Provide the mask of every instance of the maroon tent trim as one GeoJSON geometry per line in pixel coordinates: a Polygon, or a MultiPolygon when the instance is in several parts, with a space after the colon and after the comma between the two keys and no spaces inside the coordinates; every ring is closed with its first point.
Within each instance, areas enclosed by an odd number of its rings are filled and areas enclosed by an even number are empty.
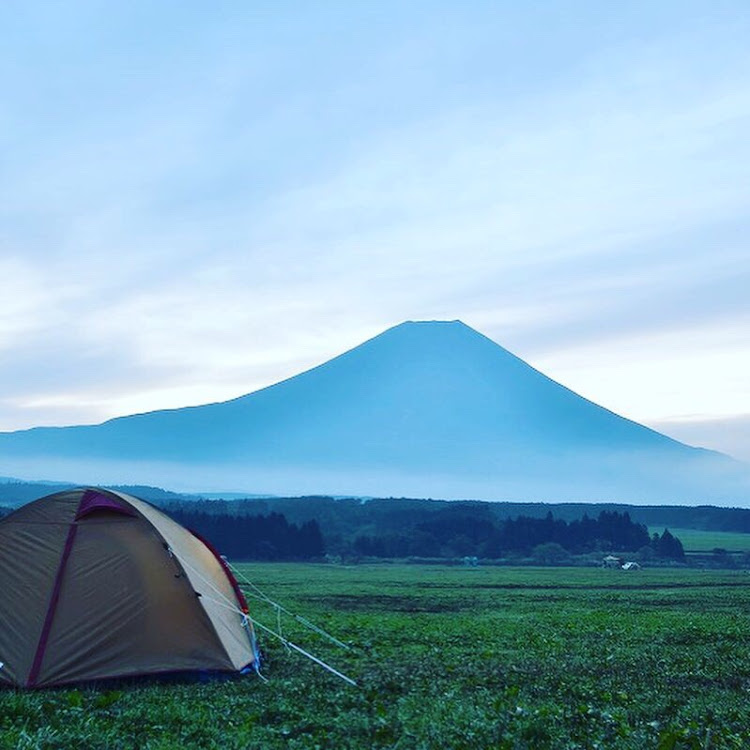
{"type": "Polygon", "coordinates": [[[77,530],[76,523],[71,523],[54,583],[52,592],[34,659],[27,683],[27,687],[33,687],[37,680],[42,664],[55,614],[60,594],[63,579],[68,559],[71,553],[77,530]]]}
{"type": "Polygon", "coordinates": [[[247,614],[249,610],[246,598],[239,585],[235,577],[224,558],[220,555],[216,548],[205,538],[190,528],[190,532],[209,549],[221,566],[231,585],[237,599],[241,607],[243,613],[247,614]]]}
{"type": "Polygon", "coordinates": [[[75,519],[77,521],[98,510],[104,510],[134,517],[137,516],[136,512],[117,500],[109,496],[94,490],[87,490],[81,499],[75,519]]]}

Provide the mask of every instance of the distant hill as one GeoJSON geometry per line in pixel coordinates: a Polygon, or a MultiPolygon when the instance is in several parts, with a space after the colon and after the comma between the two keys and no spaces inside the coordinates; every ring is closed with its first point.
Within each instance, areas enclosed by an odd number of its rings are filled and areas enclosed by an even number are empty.
{"type": "Polygon", "coordinates": [[[316,368],[260,391],[226,402],[117,418],[100,425],[36,429],[0,434],[0,471],[29,476],[70,476],[88,483],[169,485],[187,490],[237,488],[259,494],[395,495],[523,501],[605,501],[676,504],[715,503],[738,506],[750,502],[750,469],[724,455],[688,446],[602,408],[546,377],[489,339],[460,322],[405,322],[316,368]]]}
{"type": "Polygon", "coordinates": [[[0,513],[3,506],[14,507],[29,502],[38,498],[64,489],[71,486],[67,483],[47,481],[28,482],[8,477],[0,477],[0,513]]]}
{"type": "MultiPolygon", "coordinates": [[[[127,492],[178,514],[201,514],[235,517],[253,517],[279,514],[299,527],[316,520],[329,540],[351,538],[358,533],[402,533],[416,525],[441,517],[470,517],[497,523],[521,517],[542,519],[551,514],[557,520],[569,522],[577,521],[585,517],[596,518],[602,513],[628,515],[633,521],[649,527],[654,531],[661,531],[665,528],[711,533],[730,533],[750,537],[750,509],[709,506],[636,505],[607,503],[541,503],[431,500],[411,498],[335,498],[327,496],[223,498],[210,498],[204,495],[186,494],[155,487],[141,486],[117,486],[112,488],[127,492]]],[[[60,482],[30,482],[0,477],[0,515],[14,507],[71,486],[60,482]]]]}
{"type": "MultiPolygon", "coordinates": [[[[21,505],[47,495],[80,485],[66,482],[44,481],[26,481],[8,477],[0,477],[0,513],[3,506],[14,507],[21,505]]],[[[197,496],[172,492],[161,488],[139,485],[112,485],[110,489],[115,489],[159,505],[163,505],[170,502],[197,500],[197,496]]]]}
{"type": "MultiPolygon", "coordinates": [[[[193,500],[188,504],[207,513],[225,513],[231,515],[265,515],[278,512],[297,525],[313,520],[319,522],[328,535],[348,535],[354,527],[394,531],[402,530],[419,521],[447,512],[490,518],[495,522],[524,517],[540,519],[552,514],[557,519],[569,522],[579,520],[585,516],[596,517],[602,512],[628,514],[634,521],[660,531],[666,528],[675,528],[721,532],[736,532],[750,535],[750,509],[708,506],[638,505],[611,503],[542,503],[432,500],[408,498],[374,498],[366,501],[356,498],[334,498],[322,496],[231,499],[223,502],[218,500],[193,500]]],[[[183,501],[169,501],[165,507],[182,507],[183,501]]]]}

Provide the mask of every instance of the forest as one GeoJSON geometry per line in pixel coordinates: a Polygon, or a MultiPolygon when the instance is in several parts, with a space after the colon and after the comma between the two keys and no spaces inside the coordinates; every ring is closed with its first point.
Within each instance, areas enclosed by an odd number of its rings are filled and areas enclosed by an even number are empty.
{"type": "Polygon", "coordinates": [[[506,515],[507,504],[398,499],[356,500],[336,500],[326,497],[274,499],[212,500],[188,500],[166,492],[151,499],[175,520],[209,541],[221,553],[234,560],[310,560],[333,556],[349,560],[364,558],[390,558],[451,559],[473,556],[487,559],[546,564],[560,564],[609,552],[627,554],[652,561],[682,562],[686,558],[681,542],[667,529],[650,537],[646,524],[632,520],[629,511],[602,510],[594,517],[585,512],[573,519],[557,518],[548,507],[545,516],[506,515]]]}
{"type": "MultiPolygon", "coordinates": [[[[691,518],[702,525],[741,529],[750,523],[750,511],[742,509],[666,507],[657,508],[594,504],[495,503],[476,501],[446,501],[408,498],[366,499],[316,496],[292,498],[248,498],[233,500],[208,500],[149,487],[117,487],[156,504],[182,524],[209,540],[221,553],[238,560],[312,560],[326,556],[349,560],[372,558],[454,559],[471,556],[513,563],[559,564],[592,561],[609,551],[655,562],[682,562],[686,558],[681,542],[666,529],[649,537],[647,523],[654,525],[655,519],[672,521],[684,529],[691,518]]],[[[25,502],[32,489],[23,483],[7,483],[0,488],[14,494],[9,500],[25,502]]]]}
{"type": "Polygon", "coordinates": [[[667,530],[651,538],[645,525],[632,522],[627,513],[603,512],[596,518],[584,517],[570,522],[554,518],[551,512],[543,519],[522,516],[493,523],[486,519],[461,514],[445,513],[440,517],[416,524],[412,529],[403,532],[378,535],[357,535],[354,541],[354,550],[364,556],[396,558],[409,557],[450,557],[473,556],[492,559],[530,557],[536,563],[553,564],[568,561],[571,557],[592,553],[616,552],[633,554],[640,551],[650,557],[678,561],[684,560],[684,551],[679,541],[667,530]]]}
{"type": "Polygon", "coordinates": [[[196,511],[188,508],[170,509],[169,516],[207,541],[222,554],[233,560],[292,560],[299,561],[320,558],[325,554],[325,546],[317,521],[311,520],[300,525],[290,524],[282,514],[236,516],[196,511]]]}
{"type": "Polygon", "coordinates": [[[550,511],[542,519],[525,516],[503,519],[495,518],[484,503],[448,503],[435,508],[430,506],[414,507],[400,500],[378,501],[376,514],[365,502],[355,506],[335,503],[333,507],[348,511],[344,519],[325,503],[321,516],[291,523],[284,514],[272,512],[268,515],[248,515],[244,512],[258,504],[249,500],[230,502],[168,503],[164,509],[178,521],[209,539],[224,554],[231,558],[245,560],[306,559],[334,555],[349,560],[360,558],[392,558],[451,559],[469,556],[516,562],[522,559],[542,564],[560,564],[584,555],[595,556],[609,552],[636,554],[651,560],[682,562],[686,557],[680,541],[666,529],[650,537],[647,526],[633,521],[627,512],[603,511],[596,517],[583,516],[571,521],[555,518],[550,511]]]}

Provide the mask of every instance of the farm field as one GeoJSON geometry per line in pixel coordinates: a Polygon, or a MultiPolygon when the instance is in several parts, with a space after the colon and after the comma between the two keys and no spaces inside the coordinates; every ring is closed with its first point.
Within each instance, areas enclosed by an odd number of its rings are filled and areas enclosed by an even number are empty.
{"type": "MultiPolygon", "coordinates": [[[[255,676],[219,681],[140,683],[31,692],[0,690],[0,748],[149,748],[468,748],[544,749],[611,748],[618,750],[750,747],[750,575],[739,571],[645,570],[633,574],[617,570],[569,568],[475,568],[393,565],[246,564],[238,567],[271,597],[352,645],[346,652],[286,617],[280,621],[286,636],[358,681],[355,689],[261,633],[265,682],[255,676]]],[[[251,614],[268,626],[277,626],[276,615],[268,605],[250,598],[251,614]]]]}
{"type": "MultiPolygon", "coordinates": [[[[750,534],[739,532],[708,531],[693,529],[670,528],[670,532],[680,539],[686,552],[710,552],[716,548],[722,548],[730,552],[743,552],[750,551],[750,534]]],[[[649,527],[650,534],[663,532],[663,527],[649,527]]]]}

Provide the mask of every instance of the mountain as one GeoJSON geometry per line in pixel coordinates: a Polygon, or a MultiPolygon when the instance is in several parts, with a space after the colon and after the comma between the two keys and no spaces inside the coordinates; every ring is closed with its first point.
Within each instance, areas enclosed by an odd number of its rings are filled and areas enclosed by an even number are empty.
{"type": "MultiPolygon", "coordinates": [[[[13,478],[0,476],[0,516],[6,508],[20,505],[47,495],[76,487],[78,483],[47,481],[26,481],[13,478]]],[[[189,501],[203,499],[196,495],[181,494],[155,487],[139,485],[132,486],[128,485],[123,486],[113,485],[108,488],[118,490],[159,505],[163,505],[170,502],[189,501]]]]}
{"type": "Polygon", "coordinates": [[[642,502],[743,504],[750,501],[750,470],[726,456],[685,445],[604,409],[556,383],[486,337],[459,322],[406,322],[319,366],[280,383],[227,402],[121,417],[93,426],[33,429],[0,434],[0,471],[18,475],[55,476],[100,483],[146,483],[185,489],[236,488],[253,492],[464,497],[504,500],[596,500],[642,502]]]}

